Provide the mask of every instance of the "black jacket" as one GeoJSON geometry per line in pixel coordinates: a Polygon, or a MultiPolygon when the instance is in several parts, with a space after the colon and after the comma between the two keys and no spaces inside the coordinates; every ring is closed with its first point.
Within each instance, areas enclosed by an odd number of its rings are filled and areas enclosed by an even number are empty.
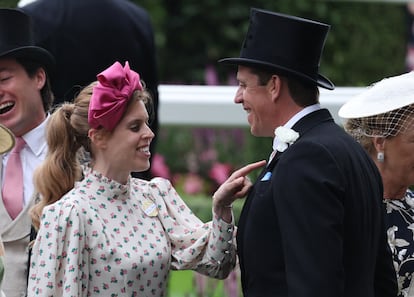
{"type": "Polygon", "coordinates": [[[384,221],[385,213],[382,202],[382,183],[380,175],[375,165],[360,145],[353,140],[342,128],[336,125],[327,110],[322,109],[305,116],[292,128],[301,134],[297,141],[284,152],[277,155],[256,181],[245,203],[239,222],[237,242],[241,268],[243,292],[246,297],[276,297],[280,296],[299,297],[352,297],[397,296],[396,277],[386,236],[384,221]],[[267,171],[272,173],[271,178],[262,180],[267,171]]]}

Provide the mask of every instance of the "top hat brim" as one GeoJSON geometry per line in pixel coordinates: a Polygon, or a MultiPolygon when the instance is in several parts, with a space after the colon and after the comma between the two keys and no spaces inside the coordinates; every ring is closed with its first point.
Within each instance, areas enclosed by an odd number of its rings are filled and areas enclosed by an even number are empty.
{"type": "Polygon", "coordinates": [[[294,76],[305,81],[315,83],[319,86],[326,89],[333,90],[335,87],[333,83],[329,79],[322,75],[318,73],[316,79],[300,72],[278,65],[266,62],[256,60],[252,59],[242,58],[225,58],[218,61],[218,62],[223,64],[230,65],[239,65],[258,68],[265,70],[273,70],[280,71],[283,73],[289,74],[294,76]]]}
{"type": "Polygon", "coordinates": [[[9,129],[4,126],[0,124],[0,154],[6,153],[12,149],[15,143],[15,138],[13,134],[9,129]]]}
{"type": "Polygon", "coordinates": [[[5,58],[9,57],[16,58],[21,58],[30,59],[34,61],[38,62],[46,68],[47,72],[51,73],[54,69],[55,65],[55,60],[50,52],[40,47],[34,46],[23,46],[11,50],[0,53],[0,58],[5,58]]]}

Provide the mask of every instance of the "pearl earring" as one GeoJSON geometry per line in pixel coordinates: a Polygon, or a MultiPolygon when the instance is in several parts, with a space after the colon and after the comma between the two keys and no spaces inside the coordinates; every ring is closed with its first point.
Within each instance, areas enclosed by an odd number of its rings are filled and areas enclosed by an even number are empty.
{"type": "Polygon", "coordinates": [[[383,163],[384,161],[384,152],[378,152],[377,154],[377,158],[378,162],[383,163]]]}

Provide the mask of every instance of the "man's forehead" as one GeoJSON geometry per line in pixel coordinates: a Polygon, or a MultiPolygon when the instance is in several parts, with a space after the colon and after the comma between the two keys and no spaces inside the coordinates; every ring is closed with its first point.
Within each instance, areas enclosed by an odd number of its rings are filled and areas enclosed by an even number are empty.
{"type": "Polygon", "coordinates": [[[7,57],[2,57],[4,58],[0,58],[0,71],[4,71],[16,69],[19,65],[15,58],[7,57]]]}
{"type": "Polygon", "coordinates": [[[258,79],[258,75],[254,72],[252,68],[245,66],[238,66],[237,76],[237,80],[246,82],[251,81],[257,81],[258,79]]]}

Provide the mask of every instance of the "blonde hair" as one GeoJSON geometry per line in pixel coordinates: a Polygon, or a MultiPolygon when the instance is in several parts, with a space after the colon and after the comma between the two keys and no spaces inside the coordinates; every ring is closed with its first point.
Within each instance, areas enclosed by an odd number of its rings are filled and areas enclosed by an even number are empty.
{"type": "MultiPolygon", "coordinates": [[[[73,103],[64,103],[57,107],[51,115],[47,125],[46,139],[48,146],[48,152],[44,161],[37,169],[34,174],[34,183],[36,191],[40,196],[40,200],[31,210],[32,222],[35,228],[39,228],[42,212],[44,207],[57,201],[65,194],[74,187],[75,182],[82,178],[82,172],[81,163],[84,163],[89,158],[93,161],[93,154],[90,141],[88,134],[90,127],[88,123],[88,114],[89,104],[93,89],[97,83],[96,81],[83,88],[75,99],[73,103]]],[[[128,103],[127,111],[133,100],[142,100],[145,104],[152,103],[150,95],[145,89],[145,85],[143,83],[144,91],[135,91],[128,103]]]]}

